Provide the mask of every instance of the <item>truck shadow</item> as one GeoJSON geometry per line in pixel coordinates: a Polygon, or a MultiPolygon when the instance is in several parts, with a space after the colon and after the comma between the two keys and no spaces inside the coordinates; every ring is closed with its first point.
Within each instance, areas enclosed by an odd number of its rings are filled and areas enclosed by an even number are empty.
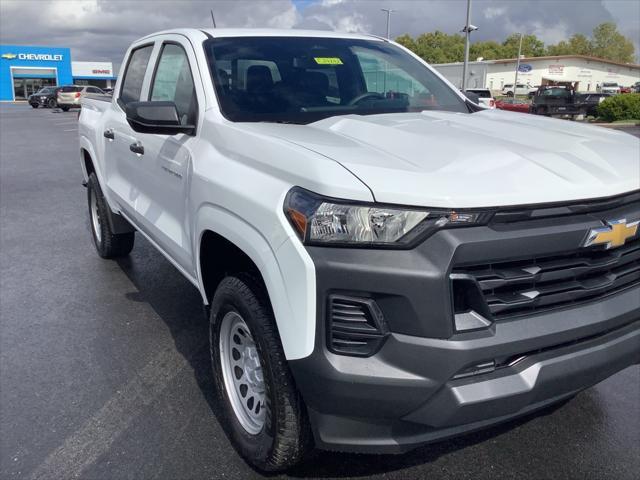
{"type": "MultiPolygon", "coordinates": [[[[118,260],[117,263],[138,291],[127,294],[128,301],[144,302],[150,305],[167,326],[173,338],[177,350],[188,362],[199,387],[214,416],[220,425],[223,413],[215,394],[209,355],[208,336],[208,322],[205,318],[199,293],[179,272],[138,234],[136,247],[131,257],[118,260]]],[[[430,463],[441,457],[480,443],[486,442],[515,428],[533,418],[548,415],[565,405],[561,403],[498,426],[453,439],[424,446],[402,455],[369,455],[316,451],[312,452],[306,462],[289,472],[289,478],[339,478],[382,474],[430,463]]],[[[228,452],[231,453],[232,444],[228,443],[228,452]]],[[[217,454],[225,454],[224,449],[217,454]]]]}

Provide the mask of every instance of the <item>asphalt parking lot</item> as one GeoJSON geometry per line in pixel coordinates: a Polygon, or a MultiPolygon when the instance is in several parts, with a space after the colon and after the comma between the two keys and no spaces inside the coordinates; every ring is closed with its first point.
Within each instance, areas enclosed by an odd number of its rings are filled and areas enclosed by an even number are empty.
{"type": "MultiPolygon", "coordinates": [[[[196,289],[139,235],[130,258],[116,262],[102,260],[95,254],[88,227],[85,189],[81,185],[77,140],[77,111],[61,112],[15,104],[0,104],[0,478],[7,479],[232,479],[261,478],[234,452],[217,421],[219,410],[213,398],[207,341],[207,328],[196,289]]],[[[291,478],[480,479],[488,478],[637,479],[640,466],[640,366],[631,367],[563,404],[524,419],[450,441],[424,447],[402,456],[375,456],[317,453],[303,466],[290,473],[291,478]]],[[[631,131],[640,137],[640,127],[631,131]]]]}

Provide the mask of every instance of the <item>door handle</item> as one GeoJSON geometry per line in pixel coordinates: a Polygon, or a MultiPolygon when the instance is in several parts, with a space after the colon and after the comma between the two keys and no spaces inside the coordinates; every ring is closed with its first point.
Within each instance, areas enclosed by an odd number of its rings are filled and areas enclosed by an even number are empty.
{"type": "Polygon", "coordinates": [[[143,145],[139,142],[133,142],[129,147],[131,151],[135,153],[140,155],[144,155],[144,149],[143,145]]]}
{"type": "Polygon", "coordinates": [[[112,129],[108,129],[103,132],[103,136],[108,139],[113,140],[115,137],[114,131],[112,129]]]}

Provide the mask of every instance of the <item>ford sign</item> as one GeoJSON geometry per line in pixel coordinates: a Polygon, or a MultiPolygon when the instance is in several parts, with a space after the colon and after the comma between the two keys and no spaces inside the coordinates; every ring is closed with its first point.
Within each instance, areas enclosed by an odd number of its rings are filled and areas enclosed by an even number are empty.
{"type": "Polygon", "coordinates": [[[529,64],[520,64],[519,67],[518,71],[522,73],[527,73],[532,71],[532,66],[529,64]]]}

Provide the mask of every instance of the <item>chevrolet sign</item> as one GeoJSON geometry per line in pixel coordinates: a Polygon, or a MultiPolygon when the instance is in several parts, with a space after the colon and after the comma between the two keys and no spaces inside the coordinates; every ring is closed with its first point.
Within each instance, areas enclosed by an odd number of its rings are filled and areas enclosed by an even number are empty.
{"type": "Polygon", "coordinates": [[[15,54],[13,53],[5,53],[0,56],[1,58],[11,60],[17,58],[20,60],[43,61],[63,61],[63,54],[44,54],[22,53],[15,54]]]}

